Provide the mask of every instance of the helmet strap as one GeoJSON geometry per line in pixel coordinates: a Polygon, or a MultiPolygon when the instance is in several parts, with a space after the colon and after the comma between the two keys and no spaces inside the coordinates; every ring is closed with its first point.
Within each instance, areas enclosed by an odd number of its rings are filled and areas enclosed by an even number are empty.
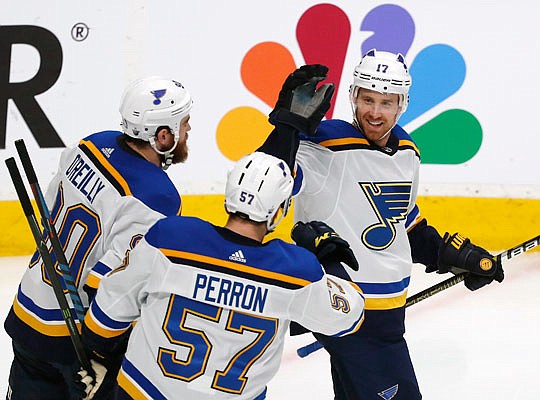
{"type": "MultiPolygon", "coordinates": [[[[155,136],[149,137],[149,142],[151,146],[162,158],[161,165],[162,170],[167,170],[172,163],[174,154],[173,153],[178,144],[179,140],[179,132],[176,132],[173,134],[174,138],[174,142],[173,146],[169,149],[164,151],[158,149],[156,143],[155,136]]],[[[169,130],[169,132],[173,132],[169,130]]]]}
{"type": "Polygon", "coordinates": [[[288,213],[289,208],[291,203],[291,197],[288,197],[276,211],[272,217],[272,218],[268,219],[267,222],[267,229],[268,233],[273,232],[274,230],[288,213]]]}

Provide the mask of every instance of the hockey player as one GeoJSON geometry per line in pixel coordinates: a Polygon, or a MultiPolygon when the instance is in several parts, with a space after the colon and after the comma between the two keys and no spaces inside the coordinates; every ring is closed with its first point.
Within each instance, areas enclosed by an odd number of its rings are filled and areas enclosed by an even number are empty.
{"type": "MultiPolygon", "coordinates": [[[[325,273],[314,254],[301,247],[276,239],[263,243],[263,239],[280,221],[289,207],[293,181],[289,168],[281,159],[257,152],[240,159],[229,173],[226,185],[225,206],[229,216],[224,228],[194,217],[168,217],[157,222],[131,253],[127,268],[113,273],[102,282],[83,324],[83,341],[89,348],[97,378],[96,386],[109,360],[118,357],[117,342],[137,319],[118,377],[119,387],[118,399],[264,399],[268,382],[278,370],[283,349],[283,340],[293,319],[309,329],[329,335],[342,336],[357,331],[363,320],[363,297],[357,287],[345,280],[325,273]]],[[[314,244],[308,231],[323,232],[312,249],[320,253],[328,247],[352,254],[350,248],[328,226],[302,224],[294,234],[303,243],[314,244]]],[[[86,386],[87,398],[92,398],[95,385],[86,386]]],[[[88,377],[83,370],[83,382],[88,377]]]]}
{"type": "MultiPolygon", "coordinates": [[[[420,158],[418,149],[409,135],[396,122],[406,109],[411,78],[402,55],[371,49],[354,69],[354,81],[350,88],[350,101],[353,112],[353,123],[340,120],[323,121],[317,129],[299,122],[287,112],[288,104],[304,97],[306,93],[325,93],[325,84],[316,90],[316,84],[326,78],[327,68],[321,65],[303,66],[288,77],[283,86],[276,107],[270,115],[270,122],[277,127],[287,126],[273,131],[259,150],[280,156],[292,167],[297,162],[296,176],[295,221],[321,220],[332,226],[351,245],[360,264],[358,272],[346,268],[353,281],[358,284],[365,294],[366,320],[361,329],[353,335],[337,338],[315,334],[331,355],[331,369],[336,399],[370,399],[379,398],[415,400],[422,398],[404,337],[405,302],[413,262],[426,264],[426,272],[469,272],[464,283],[472,291],[496,280],[502,282],[504,275],[500,261],[459,234],[445,234],[443,238],[420,214],[416,204],[420,158]]],[[[299,333],[303,330],[297,327],[292,333],[299,333]]]]}
{"type": "MultiPolygon", "coordinates": [[[[192,100],[187,90],[178,82],[160,77],[150,77],[133,82],[127,87],[121,101],[122,132],[108,131],[93,134],[81,140],[78,144],[63,151],[57,172],[49,186],[45,196],[80,295],[86,308],[101,279],[112,269],[128,262],[130,251],[154,223],[165,216],[179,215],[181,211],[180,195],[164,170],[172,164],[185,161],[188,155],[187,142],[192,100]]],[[[71,366],[77,360],[64,320],[37,251],[32,258],[19,286],[13,305],[5,322],[5,330],[12,337],[14,356],[9,378],[8,399],[69,399],[67,382],[72,380],[71,366]]],[[[111,384],[116,386],[115,371],[110,371],[110,379],[105,380],[104,389],[109,394],[111,384]]]]}

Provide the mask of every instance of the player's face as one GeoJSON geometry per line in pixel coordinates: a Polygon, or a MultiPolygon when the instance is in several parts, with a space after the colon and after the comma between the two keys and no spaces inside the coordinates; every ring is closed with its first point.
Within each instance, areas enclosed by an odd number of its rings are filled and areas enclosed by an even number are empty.
{"type": "Polygon", "coordinates": [[[387,135],[382,139],[385,143],[379,143],[380,139],[396,124],[396,117],[400,109],[399,102],[399,94],[384,94],[366,89],[360,87],[356,100],[356,117],[365,135],[370,141],[374,142],[378,145],[385,145],[388,137],[387,135]]]}
{"type": "Polygon", "coordinates": [[[188,133],[191,129],[189,122],[190,116],[188,115],[181,121],[179,131],[179,140],[177,145],[173,153],[173,163],[175,164],[183,162],[187,159],[188,155],[188,147],[187,145],[188,133]]]}

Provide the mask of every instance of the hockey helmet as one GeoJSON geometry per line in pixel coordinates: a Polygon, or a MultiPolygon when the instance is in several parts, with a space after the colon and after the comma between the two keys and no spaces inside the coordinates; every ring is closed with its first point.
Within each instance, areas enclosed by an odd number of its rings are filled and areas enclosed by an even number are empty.
{"type": "Polygon", "coordinates": [[[177,135],[179,130],[181,121],[190,113],[193,103],[189,93],[182,84],[176,81],[157,76],[151,76],[133,82],[125,90],[120,103],[121,124],[123,132],[128,136],[146,141],[152,141],[158,127],[163,126],[169,127],[172,133],[177,135]]]}
{"type": "Polygon", "coordinates": [[[268,231],[272,231],[287,213],[289,208],[293,185],[293,179],[289,167],[283,160],[261,152],[254,152],[238,160],[228,174],[225,192],[225,208],[230,213],[234,213],[256,222],[267,222],[268,231]],[[282,208],[282,213],[280,217],[276,215],[282,208]]]}
{"type": "Polygon", "coordinates": [[[354,81],[350,88],[350,99],[354,112],[357,110],[355,106],[359,88],[363,88],[386,94],[398,94],[400,98],[400,115],[406,111],[408,104],[409,97],[408,95],[412,80],[405,62],[403,55],[399,53],[396,54],[389,52],[372,49],[365,54],[358,65],[354,68],[354,81]]]}

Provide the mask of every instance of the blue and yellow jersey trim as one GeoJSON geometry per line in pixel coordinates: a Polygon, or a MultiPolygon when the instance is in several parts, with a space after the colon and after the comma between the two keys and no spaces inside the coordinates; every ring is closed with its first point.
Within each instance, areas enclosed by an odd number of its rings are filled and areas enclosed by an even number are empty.
{"type": "Polygon", "coordinates": [[[419,207],[416,204],[413,209],[408,213],[405,224],[405,228],[408,232],[412,229],[419,223],[425,219],[425,218],[420,215],[419,207]]]}
{"type": "Polygon", "coordinates": [[[272,271],[261,269],[251,266],[208,256],[183,251],[161,248],[159,250],[174,264],[179,264],[188,265],[210,271],[225,273],[231,275],[289,289],[298,289],[306,286],[312,283],[311,281],[304,279],[272,271]]]}
{"type": "Polygon", "coordinates": [[[85,325],[94,333],[104,338],[113,338],[121,335],[128,330],[132,323],[128,322],[117,321],[107,316],[100,308],[95,300],[86,314],[84,321],[85,325]]]}
{"type": "Polygon", "coordinates": [[[417,157],[420,157],[420,151],[416,145],[412,140],[405,140],[401,139],[399,140],[398,149],[401,150],[410,149],[414,151],[416,153],[417,157]]]}
{"type": "Polygon", "coordinates": [[[128,183],[123,177],[108,161],[98,148],[91,141],[82,139],[79,144],[79,147],[89,158],[93,163],[122,196],[131,196],[132,193],[128,183]]]}
{"type": "MultiPolygon", "coordinates": [[[[374,150],[378,149],[368,141],[356,127],[346,121],[338,120],[323,120],[314,136],[301,136],[301,139],[316,143],[332,151],[341,151],[357,149],[367,149],[374,150]]],[[[414,151],[417,157],[420,158],[420,151],[410,136],[397,124],[392,130],[396,143],[392,146],[397,146],[397,150],[405,150],[409,149],[414,151]]]]}
{"type": "Polygon", "coordinates": [[[116,190],[122,196],[131,196],[137,198],[149,207],[167,216],[181,215],[182,205],[180,196],[176,188],[165,172],[159,167],[142,158],[133,155],[121,148],[117,142],[123,133],[112,131],[104,131],[90,136],[80,141],[78,147],[85,154],[116,190]],[[101,152],[102,148],[109,148],[114,150],[108,158],[101,152]]]}
{"type": "Polygon", "coordinates": [[[103,263],[101,262],[97,262],[92,269],[89,274],[85,284],[94,289],[97,289],[100,282],[112,269],[103,263]]]}
{"type": "Polygon", "coordinates": [[[407,291],[410,281],[410,277],[407,277],[398,282],[380,283],[357,282],[364,294],[365,298],[365,310],[385,310],[402,307],[405,305],[406,301],[407,291]]]}
{"type": "MultiPolygon", "coordinates": [[[[19,289],[17,295],[14,300],[13,305],[13,310],[15,314],[19,319],[38,332],[46,336],[59,337],[69,336],[70,334],[60,309],[45,309],[40,307],[36,304],[19,289]]],[[[80,332],[81,327],[78,321],[75,319],[77,328],[80,332]]],[[[75,311],[72,309],[72,315],[75,315],[75,311]]]]}
{"type": "Polygon", "coordinates": [[[166,398],[152,382],[147,378],[126,358],[124,358],[121,368],[117,377],[118,384],[130,397],[136,400],[144,400],[148,399],[161,400],[166,400],[166,398]]]}
{"type": "MultiPolygon", "coordinates": [[[[351,137],[344,138],[340,138],[325,140],[318,143],[320,145],[333,151],[339,151],[357,149],[372,149],[373,145],[369,143],[369,141],[363,138],[351,137]]],[[[400,150],[404,150],[408,149],[413,150],[418,157],[420,157],[420,152],[418,148],[412,140],[399,140],[397,148],[400,150]]]]}

